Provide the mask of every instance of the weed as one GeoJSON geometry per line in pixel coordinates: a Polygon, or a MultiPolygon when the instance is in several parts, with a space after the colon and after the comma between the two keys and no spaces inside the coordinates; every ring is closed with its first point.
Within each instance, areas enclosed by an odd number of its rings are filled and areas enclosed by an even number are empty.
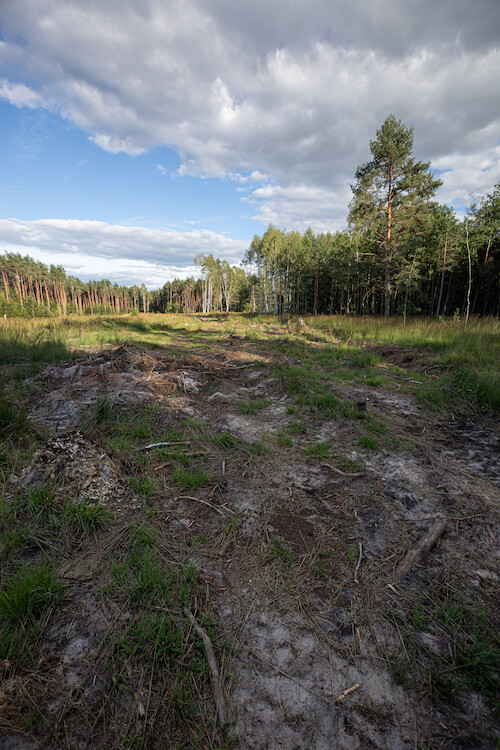
{"type": "Polygon", "coordinates": [[[320,458],[325,458],[329,457],[331,448],[329,440],[324,442],[318,442],[311,446],[307,446],[305,450],[306,454],[313,457],[320,458]]]}
{"type": "Polygon", "coordinates": [[[14,439],[21,439],[31,432],[31,428],[27,419],[27,415],[25,410],[19,407],[15,407],[8,402],[4,395],[0,393],[0,436],[3,440],[7,438],[14,439]]]}
{"type": "Polygon", "coordinates": [[[252,415],[261,410],[267,407],[271,402],[267,399],[250,399],[247,401],[239,401],[238,404],[239,410],[243,413],[252,415]]]}
{"type": "Polygon", "coordinates": [[[224,431],[219,434],[213,435],[212,440],[213,444],[220,448],[224,450],[228,450],[233,451],[237,449],[239,443],[238,439],[231,434],[225,431],[224,431]]]}
{"type": "Polygon", "coordinates": [[[296,421],[292,421],[287,424],[285,429],[291,434],[297,435],[306,434],[307,430],[306,426],[301,422],[296,421]]]}
{"type": "Polygon", "coordinates": [[[293,441],[290,435],[285,433],[281,428],[276,431],[276,436],[278,445],[282,447],[290,447],[293,445],[293,441]]]}
{"type": "Polygon", "coordinates": [[[359,459],[355,458],[351,458],[347,456],[339,455],[336,460],[342,467],[345,471],[349,472],[361,472],[363,469],[363,464],[359,459]]]}
{"type": "Polygon", "coordinates": [[[23,528],[21,529],[11,529],[4,532],[0,537],[0,560],[7,560],[12,554],[26,546],[35,539],[35,531],[32,529],[23,528]]]}
{"type": "Polygon", "coordinates": [[[256,455],[261,456],[269,454],[269,448],[266,441],[266,436],[262,436],[259,440],[254,443],[250,443],[248,447],[249,447],[250,452],[256,455]]]}
{"type": "Polygon", "coordinates": [[[344,544],[344,546],[345,552],[351,564],[357,564],[357,563],[359,559],[359,551],[358,549],[347,544],[344,544]]]}
{"type": "Polygon", "coordinates": [[[236,513],[231,519],[231,520],[223,524],[222,528],[223,532],[225,535],[229,535],[232,531],[236,530],[237,527],[239,523],[239,517],[236,513]]]}
{"type": "Polygon", "coordinates": [[[147,499],[149,499],[154,496],[157,490],[158,486],[156,481],[148,477],[131,477],[129,479],[131,487],[144,497],[147,499]]]}
{"type": "Polygon", "coordinates": [[[136,549],[138,547],[149,549],[154,546],[156,539],[156,531],[144,522],[140,524],[133,524],[130,535],[130,542],[132,550],[136,549]]]}
{"type": "Polygon", "coordinates": [[[105,525],[113,516],[111,511],[101,504],[94,504],[87,500],[76,502],[66,501],[63,513],[65,521],[71,526],[89,535],[97,531],[105,525]]]}
{"type": "Polygon", "coordinates": [[[193,489],[197,489],[207,484],[211,481],[210,477],[205,473],[203,469],[198,466],[193,467],[185,466],[180,466],[172,475],[172,481],[182,490],[193,489]]]}
{"type": "Polygon", "coordinates": [[[319,414],[322,419],[329,420],[338,418],[340,410],[340,400],[333,393],[324,393],[315,397],[311,405],[313,409],[319,414]]]}
{"type": "Polygon", "coordinates": [[[268,559],[273,559],[278,560],[288,567],[290,567],[293,563],[293,559],[290,548],[285,542],[278,538],[276,537],[271,539],[270,551],[268,559]]]}
{"type": "Polygon", "coordinates": [[[98,398],[94,406],[87,411],[82,420],[81,425],[82,432],[87,433],[92,433],[109,421],[115,416],[115,409],[109,400],[106,396],[98,397],[98,398]]]}
{"type": "Polygon", "coordinates": [[[378,450],[378,444],[377,440],[373,436],[367,435],[361,435],[358,439],[358,444],[370,450],[378,450]]]}
{"type": "MultiPolygon", "coordinates": [[[[62,597],[63,587],[54,574],[44,563],[30,567],[23,567],[6,579],[5,588],[0,591],[0,658],[13,659],[21,650],[23,641],[29,641],[37,637],[43,624],[62,597]]],[[[27,651],[24,656],[28,655],[27,651]]]]}

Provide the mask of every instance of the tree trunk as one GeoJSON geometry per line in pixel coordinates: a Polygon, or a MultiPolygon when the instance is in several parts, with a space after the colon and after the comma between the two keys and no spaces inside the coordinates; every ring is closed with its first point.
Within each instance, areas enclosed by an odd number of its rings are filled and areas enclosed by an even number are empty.
{"type": "Polygon", "coordinates": [[[472,279],[472,272],[471,255],[469,239],[469,232],[468,227],[469,221],[467,217],[466,224],[466,242],[468,257],[468,279],[466,312],[466,316],[465,325],[467,325],[469,319],[470,307],[470,299],[472,279]]]}
{"type": "Polygon", "coordinates": [[[387,225],[386,246],[385,273],[385,317],[390,318],[391,287],[390,265],[391,257],[391,232],[392,210],[392,166],[390,169],[388,193],[387,225]]]}
{"type": "Polygon", "coordinates": [[[440,288],[437,306],[436,311],[436,321],[438,321],[440,312],[443,291],[446,266],[447,245],[448,239],[448,232],[445,239],[443,262],[443,266],[441,276],[440,288]]]}

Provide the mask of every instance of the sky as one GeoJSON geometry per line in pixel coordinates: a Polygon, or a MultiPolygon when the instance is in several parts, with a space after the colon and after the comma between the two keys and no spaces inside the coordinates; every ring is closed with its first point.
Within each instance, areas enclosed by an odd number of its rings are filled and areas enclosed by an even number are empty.
{"type": "Polygon", "coordinates": [[[287,230],[337,231],[345,228],[356,167],[370,159],[369,143],[390,112],[414,129],[414,156],[429,161],[444,182],[435,198],[461,212],[465,204],[491,191],[500,180],[500,0],[211,0],[0,0],[0,252],[18,252],[60,266],[83,280],[103,278],[122,284],[145,283],[151,290],[171,279],[197,275],[194,257],[208,253],[239,265],[255,233],[261,235],[270,223],[287,230]]]}

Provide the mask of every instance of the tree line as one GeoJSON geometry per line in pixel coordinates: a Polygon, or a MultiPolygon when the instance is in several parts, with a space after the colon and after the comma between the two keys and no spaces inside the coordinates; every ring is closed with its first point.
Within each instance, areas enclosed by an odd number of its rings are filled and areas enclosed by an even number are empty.
{"type": "Polygon", "coordinates": [[[85,314],[157,312],[217,312],[246,311],[279,315],[336,314],[421,314],[437,318],[456,313],[468,319],[470,314],[500,315],[500,183],[479,201],[470,200],[463,220],[449,207],[431,200],[442,181],[430,170],[430,162],[416,161],[413,156],[413,131],[390,114],[370,143],[371,160],[357,168],[346,230],[333,233],[287,231],[270,225],[262,236],[255,235],[245,255],[242,268],[210,255],[199,254],[193,261],[199,269],[199,278],[176,279],[151,292],[144,285],[122,286],[106,280],[84,282],[67,274],[61,266],[49,266],[12,252],[0,256],[0,315],[31,317],[73,313],[85,314]]]}

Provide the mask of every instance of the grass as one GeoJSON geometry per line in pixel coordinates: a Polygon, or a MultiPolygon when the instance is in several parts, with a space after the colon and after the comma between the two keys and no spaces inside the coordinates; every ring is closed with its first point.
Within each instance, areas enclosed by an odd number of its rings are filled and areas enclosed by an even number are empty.
{"type": "MultiPolygon", "coordinates": [[[[500,410],[500,376],[498,372],[500,357],[500,323],[495,319],[472,318],[466,327],[462,321],[418,319],[409,320],[405,326],[399,318],[387,320],[373,317],[321,316],[305,318],[306,329],[300,332],[292,326],[286,329],[281,321],[270,316],[256,316],[234,315],[203,320],[198,316],[177,315],[105,316],[69,316],[62,318],[0,321],[0,364],[26,365],[26,376],[42,362],[67,361],[78,356],[78,347],[125,343],[153,348],[168,345],[171,340],[181,334],[189,341],[211,345],[211,327],[216,321],[220,331],[232,331],[236,326],[243,337],[295,357],[304,364],[324,368],[326,377],[334,379],[354,379],[374,385],[380,385],[381,373],[376,371],[381,359],[380,353],[365,349],[366,342],[380,346],[392,345],[427,350],[442,368],[442,384],[449,392],[440,404],[429,382],[421,392],[421,399],[437,408],[447,408],[457,397],[485,408],[500,410]],[[282,326],[286,342],[269,342],[258,326],[282,326]],[[431,395],[425,395],[429,387],[431,395]]],[[[305,384],[304,368],[287,365],[286,386],[290,393],[301,394],[305,384]]],[[[315,376],[309,372],[311,382],[315,376]]]]}
{"type": "Polygon", "coordinates": [[[270,550],[267,557],[268,560],[277,560],[287,567],[290,567],[293,563],[293,557],[289,546],[282,540],[277,537],[271,538],[270,546],[270,550]]]}
{"type": "MultiPolygon", "coordinates": [[[[107,670],[111,684],[111,694],[138,694],[141,685],[150,685],[151,711],[156,712],[161,704],[161,718],[156,729],[156,742],[163,740],[163,746],[207,747],[204,730],[200,731],[206,697],[210,687],[210,673],[202,642],[194,632],[184,611],[196,612],[200,592],[197,567],[191,563],[169,565],[160,554],[156,530],[145,523],[132,525],[126,549],[120,559],[111,561],[104,593],[115,601],[121,598],[131,614],[106,637],[107,670]],[[186,739],[187,734],[194,742],[183,745],[180,738],[186,739]],[[200,734],[199,744],[192,739],[200,734]]],[[[199,621],[218,652],[215,626],[210,616],[201,614],[199,621]]]]}
{"type": "Polygon", "coordinates": [[[23,491],[11,498],[0,500],[0,559],[5,561],[22,552],[34,547],[44,548],[56,545],[61,548],[78,544],[81,537],[90,536],[99,532],[113,518],[113,513],[106,507],[99,503],[95,503],[84,497],[77,501],[60,495],[55,488],[42,486],[23,491]]]}
{"type": "Polygon", "coordinates": [[[23,566],[6,579],[4,589],[0,591],[0,658],[22,661],[30,657],[32,643],[38,636],[53,610],[62,598],[63,586],[57,579],[53,571],[44,563],[29,567],[23,566]]]}
{"type": "Polygon", "coordinates": [[[243,413],[252,415],[265,408],[271,403],[268,399],[250,399],[246,401],[239,401],[238,404],[239,411],[243,413]]]}
{"type": "Polygon", "coordinates": [[[369,450],[378,450],[378,443],[376,438],[371,435],[361,435],[358,439],[359,445],[369,450]]]}
{"type": "Polygon", "coordinates": [[[211,482],[210,477],[202,468],[197,466],[193,467],[186,467],[180,466],[172,475],[172,480],[177,487],[182,490],[198,489],[211,482]]]}
{"type": "MultiPolygon", "coordinates": [[[[470,603],[461,597],[459,588],[442,591],[438,589],[428,596],[418,598],[407,609],[404,615],[393,613],[398,629],[405,641],[405,646],[414,656],[414,663],[420,665],[420,670],[430,692],[440,700],[453,701],[463,689],[479,692],[488,701],[496,714],[500,716],[500,638],[491,616],[486,607],[470,603]],[[437,638],[444,648],[437,650],[428,645],[426,640],[419,637],[420,632],[437,638]]],[[[399,659],[397,673],[403,670],[399,659]]]]}
{"type": "Polygon", "coordinates": [[[307,455],[320,459],[329,457],[331,450],[331,445],[329,441],[322,441],[314,444],[305,448],[305,451],[307,455]]]}
{"type": "MultiPolygon", "coordinates": [[[[341,384],[361,383],[366,394],[369,387],[407,392],[436,409],[475,409],[495,403],[494,355],[474,350],[472,339],[498,353],[498,324],[488,320],[473,326],[407,324],[346,318],[306,319],[305,331],[272,318],[234,315],[214,317],[142,315],[24,322],[12,355],[2,348],[10,370],[4,377],[0,402],[0,478],[21,473],[36,437],[26,416],[29,384],[22,381],[38,369],[46,352],[47,361],[70,361],[79,348],[127,342],[126,347],[160,348],[183,364],[192,352],[220,355],[219,342],[226,332],[234,332],[233,347],[246,346],[238,355],[240,364],[251,356],[276,379],[272,387],[287,397],[287,413],[278,428],[253,444],[226,431],[213,430],[209,420],[177,417],[175,399],[169,407],[116,407],[103,395],[85,415],[80,427],[121,465],[133,488],[144,500],[139,508],[122,507],[116,524],[102,538],[105,544],[125,522],[131,531],[89,568],[97,601],[110,615],[91,669],[102,678],[110,712],[119,717],[121,735],[110,739],[118,747],[208,747],[225,743],[215,738],[209,671],[201,642],[190,625],[184,607],[194,613],[212,639],[223,674],[227,673],[227,655],[221,643],[220,627],[208,618],[207,610],[215,605],[205,559],[249,561],[248,531],[246,515],[223,518],[193,503],[192,526],[185,528],[171,525],[172,504],[166,508],[161,501],[218,482],[218,493],[230,493],[235,477],[273,503],[288,497],[271,472],[277,461],[306,463],[304,456],[331,462],[349,474],[362,471],[362,458],[353,458],[356,441],[367,450],[410,450],[416,445],[394,436],[380,418],[344,399],[341,384]],[[387,365],[382,348],[388,345],[424,349],[436,378],[387,365]],[[328,435],[326,420],[341,421],[339,439],[321,440],[320,435],[328,435]],[[146,443],[162,441],[179,444],[144,451],[146,443]],[[140,719],[137,706],[142,699],[146,715],[140,719]],[[462,334],[469,338],[470,351],[459,341],[462,334]],[[395,375],[414,375],[411,384],[395,375]],[[269,329],[281,335],[270,342],[269,329]],[[34,345],[33,357],[27,353],[30,340],[34,345]]],[[[497,683],[498,640],[488,608],[436,594],[432,600],[419,600],[400,608],[399,628],[407,651],[396,654],[391,667],[394,679],[404,685],[419,663],[419,691],[423,683],[434,702],[452,701],[465,689],[480,692],[493,706],[497,683]],[[443,637],[449,652],[439,656],[426,649],[422,634],[443,637]]],[[[84,498],[68,499],[60,487],[42,487],[0,501],[0,551],[3,591],[14,608],[13,583],[21,590],[28,571],[42,567],[58,583],[52,570],[100,549],[101,533],[112,517],[109,510],[84,498]]],[[[354,541],[344,547],[345,534],[333,551],[296,552],[281,537],[261,538],[263,554],[255,562],[287,595],[302,575],[309,586],[331,585],[345,569],[350,581],[360,553],[354,541]]],[[[47,578],[24,599],[34,604],[18,608],[17,622],[0,612],[0,648],[12,664],[26,657],[50,667],[41,636],[62,595],[47,578]]],[[[333,489],[332,507],[353,506],[357,491],[347,479],[333,489]]],[[[266,398],[249,398],[236,404],[241,413],[256,415],[269,404],[266,398]]],[[[218,379],[208,365],[200,398],[218,379]]],[[[14,335],[14,325],[0,323],[0,338],[14,335]]],[[[70,625],[65,611],[60,628],[70,625]]],[[[229,378],[246,377],[245,369],[229,378]]]]}

